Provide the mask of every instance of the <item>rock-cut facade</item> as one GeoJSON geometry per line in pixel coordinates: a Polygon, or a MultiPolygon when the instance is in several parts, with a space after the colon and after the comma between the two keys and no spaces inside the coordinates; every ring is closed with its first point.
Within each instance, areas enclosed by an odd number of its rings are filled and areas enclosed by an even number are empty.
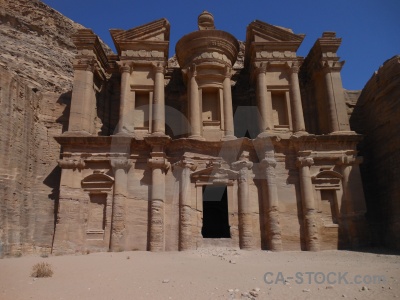
{"type": "Polygon", "coordinates": [[[336,54],[342,40],[333,32],[323,32],[305,58],[296,55],[305,35],[257,20],[248,24],[245,42],[240,42],[229,33],[215,28],[213,15],[204,11],[198,18],[198,30],[183,36],[175,46],[176,56],[169,58],[170,23],[164,18],[129,30],[110,29],[117,54],[106,54],[97,36],[90,29],[79,29],[72,39],[78,51],[74,61],[74,79],[68,127],[64,133],[56,138],[62,149],[59,164],[62,170],[53,246],[53,253],[138,250],[161,251],[188,250],[211,246],[239,247],[243,249],[288,250],[311,250],[354,248],[366,244],[365,203],[359,168],[360,161],[356,147],[362,137],[350,129],[340,73],[343,63],[336,54]]]}

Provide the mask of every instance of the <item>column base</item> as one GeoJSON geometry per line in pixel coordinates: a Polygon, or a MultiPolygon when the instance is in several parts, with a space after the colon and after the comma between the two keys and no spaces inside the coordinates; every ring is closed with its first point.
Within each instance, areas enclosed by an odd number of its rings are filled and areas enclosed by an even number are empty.
{"type": "Polygon", "coordinates": [[[205,138],[199,135],[192,135],[187,138],[197,140],[204,141],[205,141],[205,138]]]}
{"type": "Polygon", "coordinates": [[[62,136],[91,136],[93,135],[89,133],[89,132],[81,130],[77,131],[67,131],[63,133],[62,132],[62,136]]]}
{"type": "Polygon", "coordinates": [[[167,136],[164,132],[154,132],[150,134],[152,135],[150,136],[158,136],[162,137],[167,136]]]}
{"type": "Polygon", "coordinates": [[[310,134],[306,131],[304,130],[300,130],[293,133],[295,134],[293,135],[298,136],[302,136],[310,134]]]}
{"type": "Polygon", "coordinates": [[[236,140],[237,138],[236,136],[232,135],[227,135],[221,138],[221,141],[225,141],[236,140]]]}
{"type": "Polygon", "coordinates": [[[275,136],[278,134],[272,130],[265,130],[267,131],[261,132],[260,135],[259,133],[257,137],[259,138],[263,138],[275,136]]]}
{"type": "Polygon", "coordinates": [[[121,131],[117,133],[113,136],[120,136],[131,137],[135,137],[135,134],[132,132],[121,131]]]}
{"type": "Polygon", "coordinates": [[[336,131],[329,133],[329,135],[356,135],[358,134],[354,131],[336,131]]]}

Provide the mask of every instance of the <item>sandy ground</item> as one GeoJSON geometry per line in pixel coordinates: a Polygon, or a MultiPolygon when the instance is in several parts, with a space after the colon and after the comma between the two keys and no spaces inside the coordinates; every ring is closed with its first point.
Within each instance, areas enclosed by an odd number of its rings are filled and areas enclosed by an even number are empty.
{"type": "Polygon", "coordinates": [[[298,251],[275,253],[264,251],[242,251],[237,249],[217,248],[209,248],[194,251],[154,253],[140,251],[113,253],[94,253],[86,255],[66,256],[50,256],[46,258],[35,256],[0,259],[0,300],[33,299],[196,299],[366,299],[391,299],[400,297],[400,256],[396,255],[340,251],[324,251],[316,253],[298,251]],[[30,278],[31,269],[34,264],[43,261],[51,263],[54,273],[51,278],[30,278]]]}

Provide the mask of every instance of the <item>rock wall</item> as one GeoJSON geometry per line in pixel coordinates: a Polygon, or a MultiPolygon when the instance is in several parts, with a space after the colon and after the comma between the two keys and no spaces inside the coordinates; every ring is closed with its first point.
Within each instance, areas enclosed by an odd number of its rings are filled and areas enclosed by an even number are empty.
{"type": "Polygon", "coordinates": [[[375,244],[388,246],[393,248],[400,249],[400,133],[400,56],[395,56],[384,63],[368,82],[363,89],[350,120],[353,129],[365,135],[364,139],[359,145],[360,154],[364,157],[364,162],[361,166],[362,176],[368,211],[367,215],[375,244]]]}
{"type": "Polygon", "coordinates": [[[54,229],[54,210],[57,204],[60,176],[60,170],[57,165],[61,147],[53,138],[66,130],[69,114],[69,105],[72,86],[73,72],[72,61],[76,52],[70,36],[78,29],[84,27],[75,23],[38,0],[1,0],[0,5],[0,153],[0,257],[6,255],[18,255],[31,252],[50,251],[54,229]]]}

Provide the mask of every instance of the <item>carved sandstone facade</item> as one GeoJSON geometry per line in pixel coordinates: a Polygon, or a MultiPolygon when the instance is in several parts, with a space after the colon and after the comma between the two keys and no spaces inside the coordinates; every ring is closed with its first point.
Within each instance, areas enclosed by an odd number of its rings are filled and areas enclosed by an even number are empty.
{"type": "Polygon", "coordinates": [[[118,55],[106,55],[98,39],[90,30],[82,29],[72,38],[78,50],[74,66],[75,74],[68,131],[56,138],[62,147],[62,158],[59,163],[62,170],[53,252],[144,250],[157,251],[194,249],[211,245],[221,245],[251,249],[287,250],[291,249],[316,250],[355,247],[365,244],[365,205],[359,170],[361,158],[357,156],[356,146],[362,136],[350,131],[340,73],[343,64],[335,54],[341,42],[332,32],[324,33],[304,60],[295,54],[305,36],[257,20],[248,25],[245,44],[241,44],[229,33],[215,29],[212,15],[204,11],[198,18],[199,30],[186,35],[176,44],[176,58],[168,60],[170,24],[164,18],[129,30],[110,30],[118,55]],[[236,62],[244,50],[244,63],[236,62]]]}

